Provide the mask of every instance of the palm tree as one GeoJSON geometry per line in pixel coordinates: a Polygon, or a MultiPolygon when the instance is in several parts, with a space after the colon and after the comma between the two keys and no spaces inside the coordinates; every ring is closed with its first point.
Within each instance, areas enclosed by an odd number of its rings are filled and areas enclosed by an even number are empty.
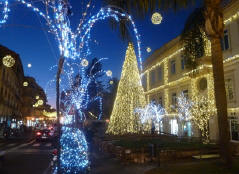
{"type": "MultiPolygon", "coordinates": [[[[231,165],[232,161],[232,157],[230,145],[229,129],[227,113],[227,101],[226,94],[224,77],[223,60],[222,47],[221,49],[220,41],[223,35],[224,28],[223,19],[223,13],[222,4],[225,0],[202,0],[204,5],[204,9],[203,13],[205,20],[203,28],[206,34],[210,40],[212,45],[212,58],[211,56],[212,61],[214,82],[216,104],[218,119],[219,135],[220,153],[222,160],[228,164],[226,165],[231,165]]],[[[195,0],[113,0],[105,0],[105,4],[117,9],[124,11],[132,15],[136,18],[145,18],[148,14],[152,14],[155,10],[160,9],[164,10],[169,9],[175,9],[175,10],[189,6],[194,4],[195,0]]],[[[119,25],[122,38],[126,39],[129,38],[127,28],[128,30],[128,26],[127,20],[122,20],[119,25]]],[[[115,26],[114,22],[113,24],[114,28],[115,26]]]]}

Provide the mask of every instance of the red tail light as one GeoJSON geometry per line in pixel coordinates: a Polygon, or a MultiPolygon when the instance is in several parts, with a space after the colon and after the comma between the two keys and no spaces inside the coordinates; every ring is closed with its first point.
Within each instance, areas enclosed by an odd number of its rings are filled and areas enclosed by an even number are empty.
{"type": "Polygon", "coordinates": [[[40,136],[41,134],[41,132],[37,132],[36,135],[40,136]]]}
{"type": "Polygon", "coordinates": [[[57,155],[57,149],[54,149],[52,153],[53,155],[57,155]]]}

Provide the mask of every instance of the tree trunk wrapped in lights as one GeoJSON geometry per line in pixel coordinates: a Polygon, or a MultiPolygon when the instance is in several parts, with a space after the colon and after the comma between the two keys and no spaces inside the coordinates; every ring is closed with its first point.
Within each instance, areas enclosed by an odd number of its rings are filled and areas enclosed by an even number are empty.
{"type": "Polygon", "coordinates": [[[119,84],[115,101],[109,124],[107,131],[108,134],[120,135],[125,134],[138,133],[140,130],[140,126],[139,115],[135,113],[135,108],[142,108],[146,106],[146,102],[142,85],[139,72],[138,67],[137,61],[134,49],[132,44],[130,43],[126,52],[126,55],[119,84]]]}

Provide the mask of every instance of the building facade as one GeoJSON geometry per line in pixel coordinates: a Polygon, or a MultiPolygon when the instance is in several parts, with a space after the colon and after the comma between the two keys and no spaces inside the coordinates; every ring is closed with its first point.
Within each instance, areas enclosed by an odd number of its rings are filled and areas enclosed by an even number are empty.
{"type": "Polygon", "coordinates": [[[0,100],[0,122],[7,122],[8,126],[16,127],[16,126],[18,122],[23,120],[23,116],[21,111],[22,107],[22,88],[21,88],[24,76],[22,64],[19,55],[14,52],[3,46],[0,46],[0,100]]]}
{"type": "Polygon", "coordinates": [[[23,124],[30,126],[34,126],[39,121],[49,119],[44,115],[49,115],[50,113],[54,113],[54,109],[52,109],[50,105],[47,105],[47,99],[46,95],[44,91],[37,83],[33,77],[25,77],[20,57],[18,54],[5,47],[0,45],[0,107],[0,132],[6,125],[12,128],[16,128],[23,124]]]}
{"type": "MultiPolygon", "coordinates": [[[[148,102],[154,101],[162,105],[167,110],[168,114],[161,122],[160,131],[178,135],[181,136],[192,136],[199,137],[200,135],[199,131],[190,121],[186,123],[182,124],[175,111],[175,108],[178,96],[182,93],[189,98],[193,98],[198,95],[202,95],[206,97],[215,104],[214,93],[214,89],[211,60],[211,43],[206,38],[206,44],[204,45],[205,51],[204,55],[199,59],[200,63],[196,70],[188,70],[185,66],[185,61],[182,55],[184,49],[180,41],[180,36],[179,36],[154,52],[144,63],[143,84],[148,102]]],[[[231,140],[235,141],[239,141],[239,81],[239,5],[239,1],[233,1],[231,4],[227,5],[224,11],[224,19],[225,27],[224,36],[222,40],[222,44],[224,60],[225,84],[227,96],[228,110],[228,119],[230,126],[231,140]]],[[[217,116],[213,116],[209,121],[209,135],[211,140],[218,140],[217,116]]]]}

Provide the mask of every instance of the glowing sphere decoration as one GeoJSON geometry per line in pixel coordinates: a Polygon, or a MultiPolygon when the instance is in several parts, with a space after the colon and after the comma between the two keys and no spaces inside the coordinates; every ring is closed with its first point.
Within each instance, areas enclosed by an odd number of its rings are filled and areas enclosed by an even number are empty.
{"type": "Polygon", "coordinates": [[[109,71],[106,71],[106,75],[109,77],[113,76],[112,75],[112,71],[111,70],[107,70],[109,71]]]}
{"type": "Polygon", "coordinates": [[[89,63],[87,59],[83,59],[81,62],[81,64],[83,67],[87,67],[89,64],[89,63]]]}
{"type": "Polygon", "coordinates": [[[39,96],[34,97],[37,99],[39,99],[39,96]]]}
{"type": "Polygon", "coordinates": [[[32,64],[30,63],[26,66],[29,68],[33,67],[32,66],[32,64]]]}
{"type": "Polygon", "coordinates": [[[111,80],[110,83],[112,86],[114,82],[111,80]]]}
{"type": "Polygon", "coordinates": [[[26,80],[24,83],[23,81],[23,86],[26,87],[28,86],[28,82],[26,80]]]}
{"type": "Polygon", "coordinates": [[[161,23],[163,18],[162,19],[162,15],[160,13],[156,12],[152,15],[152,16],[151,20],[153,24],[157,25],[161,23]]]}
{"type": "Polygon", "coordinates": [[[15,62],[15,59],[10,55],[6,55],[2,60],[4,66],[9,67],[9,68],[14,66],[15,62]]]}
{"type": "Polygon", "coordinates": [[[152,51],[150,47],[147,47],[146,51],[149,53],[152,51]]]}
{"type": "Polygon", "coordinates": [[[39,106],[43,105],[44,101],[43,103],[43,100],[38,100],[38,102],[37,102],[39,106]]]}

